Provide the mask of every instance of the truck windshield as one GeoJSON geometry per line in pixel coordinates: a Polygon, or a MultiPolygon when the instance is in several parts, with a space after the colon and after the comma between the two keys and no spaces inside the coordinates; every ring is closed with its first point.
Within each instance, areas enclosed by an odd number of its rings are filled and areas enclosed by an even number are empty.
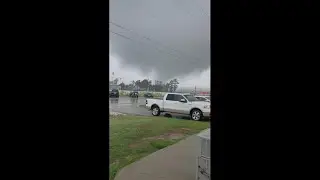
{"type": "Polygon", "coordinates": [[[191,95],[184,95],[188,100],[189,101],[200,101],[198,99],[191,95]]]}

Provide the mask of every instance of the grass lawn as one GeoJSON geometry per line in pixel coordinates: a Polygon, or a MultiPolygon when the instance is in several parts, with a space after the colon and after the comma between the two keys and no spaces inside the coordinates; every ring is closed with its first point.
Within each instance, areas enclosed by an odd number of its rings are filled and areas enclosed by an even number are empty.
{"type": "Polygon", "coordinates": [[[118,171],[125,166],[137,160],[167,146],[171,145],[188,136],[199,132],[209,127],[209,122],[200,122],[188,120],[180,120],[172,118],[139,116],[110,116],[110,139],[109,144],[110,159],[109,180],[113,180],[118,171]]]}

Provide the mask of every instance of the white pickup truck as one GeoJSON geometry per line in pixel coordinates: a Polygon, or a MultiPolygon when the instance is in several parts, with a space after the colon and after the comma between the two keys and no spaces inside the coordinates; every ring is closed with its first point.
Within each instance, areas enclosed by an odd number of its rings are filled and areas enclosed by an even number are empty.
{"type": "Polygon", "coordinates": [[[175,113],[177,114],[190,115],[191,119],[194,120],[198,121],[202,119],[204,117],[210,117],[210,107],[211,107],[209,102],[201,101],[198,100],[193,96],[189,94],[175,93],[168,93],[162,98],[164,99],[146,99],[146,107],[152,111],[152,115],[155,116],[159,116],[161,112],[175,113]]]}

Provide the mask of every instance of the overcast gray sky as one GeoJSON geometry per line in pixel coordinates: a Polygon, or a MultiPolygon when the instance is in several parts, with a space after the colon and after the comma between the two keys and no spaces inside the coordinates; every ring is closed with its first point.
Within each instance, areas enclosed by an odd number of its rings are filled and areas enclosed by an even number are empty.
{"type": "Polygon", "coordinates": [[[180,86],[189,86],[210,87],[210,77],[210,0],[110,0],[110,7],[110,73],[114,72],[116,77],[121,77],[125,83],[135,80],[146,78],[166,81],[173,78],[178,78],[180,82],[180,86]]]}

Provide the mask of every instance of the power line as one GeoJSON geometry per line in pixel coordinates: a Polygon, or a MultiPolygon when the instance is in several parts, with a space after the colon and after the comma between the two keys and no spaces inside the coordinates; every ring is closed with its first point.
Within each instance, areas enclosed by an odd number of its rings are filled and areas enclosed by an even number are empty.
{"type": "MultiPolygon", "coordinates": [[[[137,42],[136,41],[122,34],[109,30],[110,32],[121,37],[131,41],[133,42],[137,42]]],[[[177,58],[178,59],[180,59],[180,57],[178,57],[175,55],[171,53],[167,53],[164,51],[157,48],[154,49],[157,49],[159,52],[164,53],[168,55],[171,55],[177,58]]],[[[193,62],[191,63],[197,63],[197,61],[193,62]]],[[[138,42],[141,44],[144,44],[140,42],[138,42]]],[[[146,46],[149,47],[151,46],[146,46]]]]}
{"type": "MultiPolygon", "coordinates": [[[[190,55],[185,55],[185,53],[179,50],[175,49],[174,49],[159,42],[154,40],[149,37],[148,37],[141,35],[138,33],[128,28],[124,27],[124,26],[110,21],[109,23],[114,25],[120,28],[131,32],[151,42],[153,42],[162,46],[166,48],[167,49],[174,51],[179,54],[182,55],[180,54],[184,54],[185,57],[189,58],[190,55]]],[[[195,57],[190,57],[193,59],[200,60],[199,58],[195,57]]]]}
{"type": "Polygon", "coordinates": [[[134,41],[133,40],[121,34],[114,32],[110,30],[109,29],[110,32],[122,37],[126,39],[130,40],[134,41]]]}
{"type": "MultiPolygon", "coordinates": [[[[136,41],[126,36],[116,32],[109,30],[110,32],[123,38],[127,39],[131,41],[136,42],[136,41]]],[[[158,51],[163,53],[164,51],[161,50],[156,48],[158,51]]],[[[141,44],[144,44],[140,42],[138,42],[141,44]]],[[[172,55],[171,53],[170,55],[172,55]]]]}
{"type": "Polygon", "coordinates": [[[129,29],[123,26],[113,22],[108,22],[120,28],[131,32],[143,38],[144,39],[145,39],[152,42],[157,42],[155,43],[160,44],[159,42],[152,40],[151,39],[151,38],[144,36],[141,35],[132,30],[129,29]]]}

